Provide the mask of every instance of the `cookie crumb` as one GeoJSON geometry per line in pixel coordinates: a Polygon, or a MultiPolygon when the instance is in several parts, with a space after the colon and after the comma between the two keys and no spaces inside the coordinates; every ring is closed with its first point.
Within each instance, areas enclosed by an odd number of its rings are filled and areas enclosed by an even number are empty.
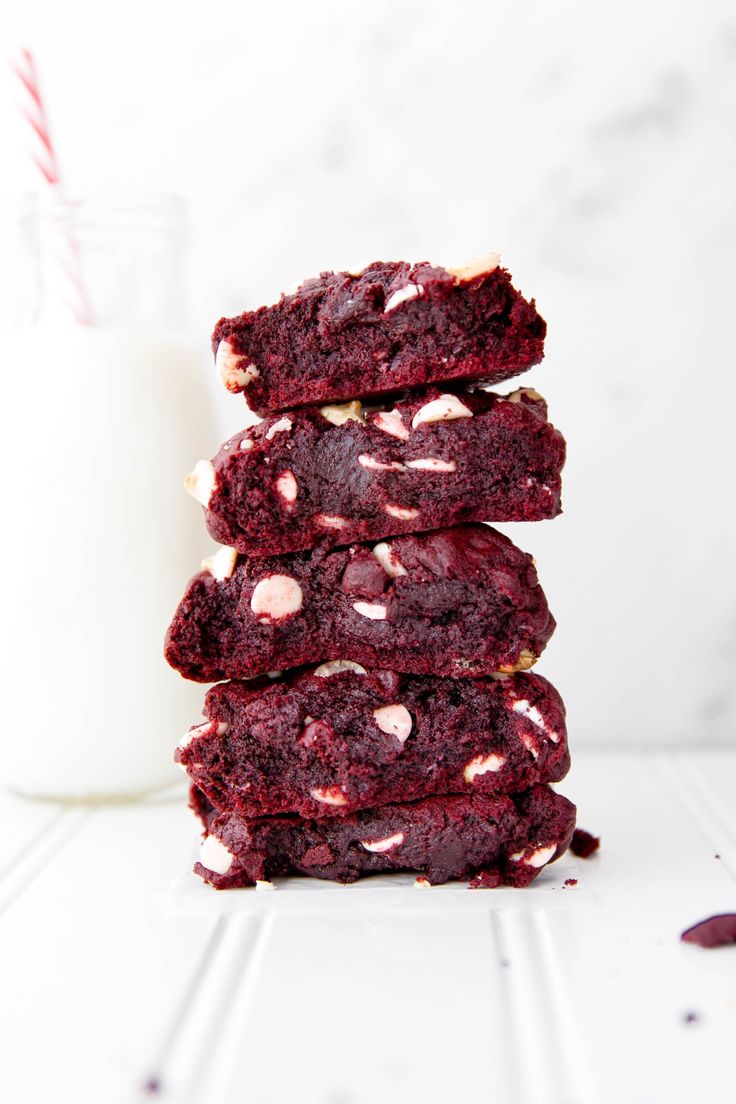
{"type": "Polygon", "coordinates": [[[576,828],[573,834],[572,840],[570,844],[570,850],[576,856],[582,858],[588,858],[600,848],[600,838],[593,835],[583,829],[576,828]]]}
{"type": "Polygon", "coordinates": [[[481,871],[470,880],[469,885],[469,889],[477,889],[482,888],[489,889],[496,888],[502,884],[502,878],[500,872],[496,869],[490,869],[481,871]]]}
{"type": "Polygon", "coordinates": [[[578,884],[578,879],[574,878],[569,878],[565,880],[562,888],[565,888],[567,886],[574,886],[578,884]]]}
{"type": "Polygon", "coordinates": [[[703,948],[710,949],[736,943],[736,913],[713,915],[687,929],[681,934],[681,941],[695,944],[703,948]]]}

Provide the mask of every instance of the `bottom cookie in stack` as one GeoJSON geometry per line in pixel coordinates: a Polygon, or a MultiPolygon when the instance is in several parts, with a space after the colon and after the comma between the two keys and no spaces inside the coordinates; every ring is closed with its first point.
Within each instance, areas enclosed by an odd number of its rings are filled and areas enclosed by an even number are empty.
{"type": "Polygon", "coordinates": [[[248,818],[216,810],[199,790],[192,788],[191,805],[203,822],[206,833],[194,871],[216,888],[223,889],[269,882],[275,876],[295,873],[348,883],[368,874],[404,871],[416,872],[433,885],[453,879],[469,879],[478,886],[528,886],[546,865],[560,856],[568,847],[575,824],[575,805],[546,785],[536,785],[520,794],[490,797],[479,794],[435,796],[412,802],[385,805],[341,817],[305,818],[290,814],[248,818]]]}
{"type": "Polygon", "coordinates": [[[196,872],[217,888],[254,884],[290,872],[347,882],[366,874],[394,870],[413,870],[434,884],[453,878],[472,878],[479,885],[525,885],[566,849],[574,827],[574,806],[546,785],[565,777],[569,764],[563,703],[554,688],[542,677],[525,674],[461,680],[365,670],[356,664],[336,661],[270,681],[230,682],[211,688],[205,701],[206,722],[187,732],[175,756],[193,782],[192,805],[204,823],[206,834],[196,872]]]}

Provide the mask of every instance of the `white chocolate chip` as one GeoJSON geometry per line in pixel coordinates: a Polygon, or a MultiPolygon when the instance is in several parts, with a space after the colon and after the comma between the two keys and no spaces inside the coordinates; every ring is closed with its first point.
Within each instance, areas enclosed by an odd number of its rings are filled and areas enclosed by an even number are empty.
{"type": "Polygon", "coordinates": [[[250,438],[245,438],[241,439],[240,446],[240,450],[245,451],[251,450],[254,446],[254,441],[250,438]]]}
{"type": "Polygon", "coordinates": [[[447,461],[437,458],[427,457],[406,462],[406,467],[410,469],[423,470],[439,472],[456,472],[456,463],[453,461],[447,461]]]}
{"type": "Polygon", "coordinates": [[[526,750],[530,753],[536,761],[539,757],[539,749],[533,737],[527,733],[521,733],[521,741],[526,750]]]}
{"type": "Polygon", "coordinates": [[[386,513],[395,518],[405,520],[409,520],[417,517],[419,513],[419,509],[407,508],[392,504],[386,504],[383,509],[386,513]]]}
{"type": "Polygon", "coordinates": [[[525,864],[536,868],[540,868],[548,863],[555,853],[557,849],[555,843],[548,846],[536,849],[533,853],[524,859],[525,864]]]}
{"type": "Polygon", "coordinates": [[[333,515],[318,514],[315,519],[317,523],[327,528],[340,529],[347,525],[347,519],[341,516],[333,515]]]}
{"type": "Polygon", "coordinates": [[[539,392],[532,388],[520,388],[505,396],[499,396],[499,400],[512,403],[520,403],[523,396],[526,396],[534,401],[545,401],[539,392]]]}
{"type": "Polygon", "coordinates": [[[408,284],[393,292],[386,301],[384,307],[384,314],[392,311],[404,302],[423,296],[424,290],[422,284],[408,284]]]}
{"type": "Polygon", "coordinates": [[[191,495],[207,509],[216,485],[216,477],[214,468],[211,462],[206,460],[201,460],[196,463],[193,471],[184,479],[184,486],[187,491],[191,495]]]}
{"type": "Polygon", "coordinates": [[[256,892],[264,892],[273,891],[277,889],[273,882],[266,880],[255,880],[255,888],[256,892]]]}
{"type": "Polygon", "coordinates": [[[387,837],[376,841],[362,840],[360,842],[362,847],[368,851],[374,853],[383,853],[402,844],[404,840],[404,832],[399,832],[387,837]]]}
{"type": "Polygon", "coordinates": [[[227,390],[236,393],[243,390],[255,379],[259,377],[260,373],[256,366],[245,356],[235,352],[228,340],[221,340],[216,351],[215,362],[219,378],[227,390]]]}
{"type": "Polygon", "coordinates": [[[235,857],[222,842],[216,836],[210,835],[205,838],[200,847],[199,860],[203,867],[214,873],[223,875],[228,872],[235,857]]]}
{"type": "Polygon", "coordinates": [[[367,454],[360,454],[357,461],[364,467],[371,470],[379,470],[383,471],[394,470],[403,470],[405,466],[401,463],[396,461],[385,463],[379,461],[367,454]]]}
{"type": "Polygon", "coordinates": [[[516,862],[521,861],[524,855],[524,850],[518,851],[509,855],[508,857],[510,861],[516,862]]]}
{"type": "Polygon", "coordinates": [[[333,404],[320,407],[320,413],[327,421],[336,426],[340,426],[351,420],[355,420],[361,424],[365,424],[365,419],[362,413],[362,407],[360,402],[356,400],[345,404],[333,404]]]}
{"type": "Polygon", "coordinates": [[[227,731],[229,727],[228,722],[220,722],[208,721],[189,730],[181,739],[178,744],[179,749],[185,749],[194,740],[205,736],[217,734],[219,736],[224,735],[227,731]]]}
{"type": "Polygon", "coordinates": [[[412,717],[408,709],[402,703],[395,703],[373,710],[373,716],[377,726],[383,732],[394,736],[403,744],[408,738],[412,730],[413,722],[412,717]]]}
{"type": "Polygon", "coordinates": [[[523,715],[533,724],[544,732],[553,743],[558,744],[560,737],[558,733],[549,729],[542,715],[536,707],[531,705],[529,701],[525,699],[519,699],[514,701],[512,710],[523,715]]]}
{"type": "Polygon", "coordinates": [[[278,476],[276,483],[276,488],[279,494],[287,504],[291,504],[296,500],[298,493],[298,487],[296,479],[292,471],[286,470],[278,476]]]}
{"type": "Polygon", "coordinates": [[[392,548],[387,542],[381,542],[373,547],[372,553],[388,576],[396,577],[408,574],[406,569],[393,554],[392,548]]]}
{"type": "Polygon", "coordinates": [[[479,276],[488,274],[496,269],[500,263],[500,256],[496,253],[490,253],[482,257],[472,260],[467,264],[461,267],[449,268],[447,270],[455,279],[456,283],[466,283],[479,276]]]}
{"type": "Polygon", "coordinates": [[[506,761],[506,757],[499,754],[492,753],[485,756],[481,755],[477,756],[468,762],[464,768],[463,775],[466,782],[473,783],[475,777],[490,772],[497,772],[503,767],[506,761]]]}
{"type": "Polygon", "coordinates": [[[360,675],[367,675],[366,669],[359,664],[349,660],[343,660],[339,659],[329,661],[318,666],[312,673],[316,677],[328,677],[349,670],[360,675]]]}
{"type": "Polygon", "coordinates": [[[382,431],[392,436],[402,440],[407,440],[409,437],[409,430],[404,424],[400,413],[396,411],[381,411],[374,418],[372,424],[382,431]]]}
{"type": "Polygon", "coordinates": [[[432,885],[426,877],[417,877],[413,884],[413,889],[423,889],[432,888],[432,885]]]}
{"type": "Polygon", "coordinates": [[[228,546],[222,546],[215,554],[202,560],[201,565],[202,570],[208,571],[212,575],[214,579],[221,582],[231,577],[235,568],[238,557],[238,551],[228,546]]]}
{"type": "Polygon", "coordinates": [[[324,788],[315,788],[310,791],[311,796],[318,802],[337,807],[347,805],[347,799],[342,791],[339,787],[328,787],[324,788]]]}
{"type": "Polygon", "coordinates": [[[265,435],[267,440],[271,440],[277,433],[290,431],[293,426],[292,420],[287,417],[282,417],[271,426],[265,435]]]}
{"type": "Polygon", "coordinates": [[[368,603],[359,601],[353,604],[353,609],[362,616],[372,620],[385,620],[387,615],[387,609],[385,605],[368,603]]]}
{"type": "Polygon", "coordinates": [[[422,424],[453,420],[461,418],[472,417],[473,413],[458,397],[452,394],[443,394],[439,398],[432,400],[421,407],[415,414],[412,420],[412,427],[416,428],[422,424]]]}
{"type": "Polygon", "coordinates": [[[297,580],[288,575],[274,574],[261,579],[256,585],[250,600],[251,609],[261,623],[281,620],[299,611],[303,603],[303,591],[297,580]]]}

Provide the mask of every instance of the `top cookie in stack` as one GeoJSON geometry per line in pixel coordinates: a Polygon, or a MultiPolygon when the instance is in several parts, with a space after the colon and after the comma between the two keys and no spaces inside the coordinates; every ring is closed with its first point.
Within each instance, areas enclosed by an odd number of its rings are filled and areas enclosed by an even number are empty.
{"type": "Polygon", "coordinates": [[[212,339],[217,369],[226,388],[243,394],[262,422],[225,442],[213,461],[200,460],[184,485],[205,508],[209,533],[224,546],[191,582],[168,631],[165,655],[187,679],[237,679],[219,692],[226,712],[186,733],[176,757],[195,783],[193,806],[206,827],[199,874],[219,888],[248,884],[292,871],[345,881],[376,870],[413,869],[433,882],[472,876],[480,885],[527,884],[566,848],[574,823],[574,806],[547,788],[567,770],[563,704],[543,680],[518,674],[534,664],[555,628],[531,558],[482,522],[539,520],[559,514],[565,445],[539,393],[527,387],[502,396],[485,389],[541,361],[547,324],[514,287],[495,253],[462,269],[380,262],[358,273],[322,273],[273,305],[218,322],[212,339]],[[444,701],[459,711],[449,731],[444,701]],[[476,702],[496,703],[481,722],[476,702]],[[279,785],[284,791],[276,809],[270,797],[279,785]]]}
{"type": "Polygon", "coordinates": [[[220,378],[229,391],[245,393],[248,404],[258,415],[308,404],[321,404],[389,393],[443,381],[480,380],[492,384],[512,377],[542,361],[546,324],[531,303],[512,287],[510,274],[500,266],[498,254],[491,254],[460,269],[447,269],[425,263],[375,262],[359,273],[325,273],[303,282],[296,291],[274,305],[218,322],[213,335],[213,349],[220,378]]]}

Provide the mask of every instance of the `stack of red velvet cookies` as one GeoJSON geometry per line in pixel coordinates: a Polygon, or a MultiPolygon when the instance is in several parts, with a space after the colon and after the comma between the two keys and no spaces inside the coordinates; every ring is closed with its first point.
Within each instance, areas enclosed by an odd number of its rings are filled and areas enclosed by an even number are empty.
{"type": "Polygon", "coordinates": [[[563,702],[548,681],[528,672],[555,628],[531,558],[483,522],[536,521],[558,515],[565,442],[548,421],[545,400],[527,387],[502,396],[486,389],[541,361],[546,324],[492,255],[458,271],[424,264],[375,263],[359,273],[325,273],[276,304],[218,323],[213,339],[217,369],[227,389],[242,393],[263,421],[226,442],[213,461],[199,461],[185,486],[204,506],[208,531],[222,545],[190,583],[166,637],[166,659],[188,679],[218,683],[205,695],[205,722],[188,731],[175,755],[192,780],[192,805],[206,828],[196,873],[218,888],[247,885],[269,888],[274,876],[296,872],[345,882],[373,872],[414,871],[419,885],[466,877],[474,885],[526,885],[567,847],[574,825],[574,806],[550,787],[569,769],[563,702]]]}

